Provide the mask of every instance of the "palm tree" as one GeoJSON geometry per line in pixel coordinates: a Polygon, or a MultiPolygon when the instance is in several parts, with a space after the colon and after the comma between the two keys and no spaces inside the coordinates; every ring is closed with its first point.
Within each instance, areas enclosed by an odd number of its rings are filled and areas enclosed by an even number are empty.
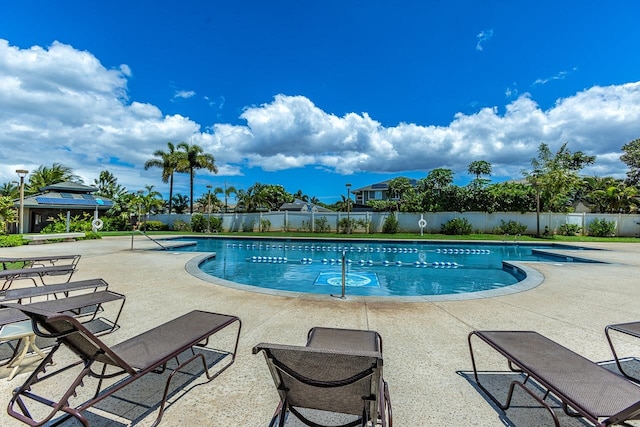
{"type": "Polygon", "coordinates": [[[179,155],[176,171],[181,172],[188,172],[190,176],[190,199],[191,203],[190,208],[190,213],[193,214],[193,195],[195,171],[198,169],[206,169],[214,173],[218,172],[213,155],[204,152],[202,148],[199,145],[182,142],[178,144],[177,149],[185,150],[179,155]]]}
{"type": "Polygon", "coordinates": [[[307,202],[309,201],[309,196],[303,193],[304,192],[300,189],[295,193],[293,195],[294,198],[302,201],[307,202]]]}
{"type": "Polygon", "coordinates": [[[242,189],[237,192],[237,198],[238,200],[237,209],[241,211],[248,212],[257,212],[259,208],[263,206],[263,201],[264,203],[262,192],[264,185],[258,182],[256,182],[246,190],[242,190],[242,189]]]}
{"type": "Polygon", "coordinates": [[[126,193],[126,188],[121,185],[117,182],[117,178],[108,170],[101,171],[98,179],[94,179],[94,185],[97,186],[98,190],[95,194],[104,197],[114,200],[126,193]]]}
{"type": "Polygon", "coordinates": [[[41,188],[51,185],[67,181],[78,183],[82,183],[82,179],[73,173],[73,169],[71,167],[65,166],[59,163],[53,163],[51,168],[42,165],[32,172],[25,190],[26,194],[34,194],[40,191],[41,188]]]}
{"type": "Polygon", "coordinates": [[[15,199],[19,197],[19,186],[16,184],[12,182],[6,182],[0,186],[0,196],[11,197],[9,198],[15,199]]]}
{"type": "Polygon", "coordinates": [[[142,206],[146,214],[152,213],[163,206],[162,194],[154,190],[154,185],[146,185],[145,188],[147,190],[146,194],[142,194],[141,197],[142,206]]]}
{"type": "Polygon", "coordinates": [[[228,199],[231,195],[232,194],[237,196],[238,192],[234,186],[231,186],[227,187],[225,182],[225,186],[224,189],[221,187],[216,187],[213,191],[214,195],[221,194],[225,195],[224,196],[224,212],[226,213],[228,210],[228,199]]]}
{"type": "Polygon", "coordinates": [[[178,163],[183,153],[177,152],[175,145],[171,142],[167,142],[168,152],[160,150],[155,151],[153,154],[156,158],[150,159],[145,163],[144,168],[146,170],[152,167],[162,168],[162,182],[166,183],[169,182],[170,187],[168,204],[169,214],[172,212],[174,174],[177,171],[178,163]]]}
{"type": "Polygon", "coordinates": [[[190,202],[189,198],[185,195],[184,195],[177,193],[177,194],[173,196],[173,200],[172,200],[174,208],[177,214],[183,214],[185,210],[186,210],[190,203],[190,202]]]}

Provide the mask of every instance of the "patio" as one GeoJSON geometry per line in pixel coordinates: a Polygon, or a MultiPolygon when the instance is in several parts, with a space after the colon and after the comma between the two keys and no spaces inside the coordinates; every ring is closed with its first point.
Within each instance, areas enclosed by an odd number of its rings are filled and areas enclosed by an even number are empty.
{"type": "MultiPolygon", "coordinates": [[[[526,292],[485,299],[413,303],[388,300],[342,300],[312,295],[301,297],[267,296],[212,284],[191,276],[185,269],[186,262],[199,254],[141,250],[154,248],[154,244],[137,236],[134,250],[130,251],[131,237],[110,237],[96,240],[0,249],[0,256],[13,257],[77,253],[83,256],[73,280],[102,278],[110,284],[109,289],[126,295],[127,302],[120,319],[121,329],[102,338],[106,343],[116,343],[193,309],[199,309],[238,316],[243,321],[237,360],[227,371],[210,383],[191,388],[177,400],[173,399],[163,418],[162,425],[266,426],[277,404],[277,395],[263,357],[251,355],[252,346],[260,342],[304,345],[307,331],[314,326],[377,330],[384,340],[385,378],[389,383],[396,426],[452,425],[467,426],[540,426],[541,420],[531,416],[549,417],[539,409],[524,416],[508,414],[510,421],[506,422],[465,376],[471,371],[467,334],[476,329],[535,330],[594,361],[612,359],[604,333],[606,324],[640,320],[640,285],[640,244],[580,244],[607,250],[583,254],[612,264],[535,263],[534,267],[546,277],[542,285],[526,292]]],[[[0,367],[0,424],[4,426],[22,425],[5,413],[12,390],[24,381],[40,358],[32,357],[11,382],[5,380],[11,370],[0,367]]],[[[640,356],[640,346],[629,340],[622,349],[640,356]]],[[[155,418],[155,413],[149,411],[137,425],[149,425],[155,418]]],[[[577,420],[563,420],[564,425],[577,425],[577,420]]],[[[127,417],[114,419],[127,426],[127,417]]],[[[32,286],[30,281],[15,286],[32,286]]],[[[503,364],[490,366],[504,368],[503,364]]]]}

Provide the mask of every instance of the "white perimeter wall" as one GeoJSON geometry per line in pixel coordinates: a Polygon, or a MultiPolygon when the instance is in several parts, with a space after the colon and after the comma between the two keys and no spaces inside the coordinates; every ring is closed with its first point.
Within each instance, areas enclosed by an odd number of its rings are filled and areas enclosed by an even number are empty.
{"type": "MultiPolygon", "coordinates": [[[[474,232],[491,233],[501,224],[501,220],[507,221],[512,220],[528,226],[524,234],[537,234],[537,213],[524,213],[496,212],[491,214],[482,212],[439,212],[437,213],[398,213],[399,232],[420,233],[419,221],[422,217],[426,222],[424,233],[440,233],[441,225],[454,218],[466,218],[472,225],[474,232]]],[[[270,231],[292,231],[315,230],[316,220],[325,216],[332,232],[338,231],[338,222],[347,216],[347,212],[331,212],[327,213],[307,212],[267,212],[269,213],[225,214],[211,214],[211,217],[222,218],[224,231],[244,231],[250,229],[257,231],[262,220],[270,221],[270,231]]],[[[579,213],[564,214],[556,213],[539,213],[540,233],[544,232],[546,226],[552,232],[557,232],[562,224],[575,224],[581,227],[584,232],[588,231],[589,224],[596,218],[616,222],[616,236],[640,237],[640,215],[579,213]]],[[[358,220],[367,220],[371,225],[371,232],[380,233],[388,212],[351,212],[348,217],[358,220]]],[[[190,214],[159,214],[150,216],[149,220],[161,221],[172,229],[174,221],[178,219],[190,223],[190,214]]],[[[364,228],[357,228],[353,232],[365,232],[364,228]]]]}

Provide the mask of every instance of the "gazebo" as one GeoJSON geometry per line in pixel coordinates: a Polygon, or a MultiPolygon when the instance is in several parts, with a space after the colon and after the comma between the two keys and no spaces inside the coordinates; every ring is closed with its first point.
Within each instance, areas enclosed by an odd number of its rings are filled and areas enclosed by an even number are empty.
{"type": "MultiPolygon", "coordinates": [[[[113,205],[113,201],[93,194],[99,189],[74,182],[62,182],[41,188],[38,194],[28,196],[24,198],[24,216],[25,220],[24,233],[38,233],[48,224],[48,219],[59,215],[59,214],[75,216],[85,212],[93,214],[108,211],[113,205]]],[[[15,199],[14,206],[19,209],[20,201],[15,199]]]]}

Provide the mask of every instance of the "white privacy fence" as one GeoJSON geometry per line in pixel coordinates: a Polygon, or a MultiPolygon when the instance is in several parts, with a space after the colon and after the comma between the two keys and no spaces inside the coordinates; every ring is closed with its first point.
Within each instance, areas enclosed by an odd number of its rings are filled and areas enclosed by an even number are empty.
{"type": "MultiPolygon", "coordinates": [[[[279,212],[210,214],[211,218],[222,218],[222,227],[224,231],[237,232],[259,231],[262,227],[272,231],[321,231],[324,226],[326,231],[335,232],[340,231],[339,226],[340,221],[347,218],[347,212],[279,212]]],[[[537,234],[538,215],[534,213],[497,212],[493,213],[475,212],[438,212],[436,213],[395,213],[398,220],[398,232],[409,233],[420,233],[422,224],[424,233],[440,233],[441,225],[454,218],[466,218],[472,226],[473,233],[494,233],[496,228],[500,226],[502,221],[515,221],[528,227],[523,234],[537,234]]],[[[583,232],[587,233],[591,222],[597,219],[615,222],[615,236],[640,237],[640,215],[631,214],[561,213],[539,213],[540,233],[545,233],[545,226],[550,233],[556,233],[563,224],[574,224],[580,227],[583,232]]],[[[348,215],[351,220],[357,221],[357,225],[351,230],[356,233],[368,232],[377,233],[382,232],[384,222],[390,214],[386,212],[352,212],[348,215]]],[[[172,228],[175,221],[179,220],[189,223],[191,219],[189,214],[158,214],[149,216],[149,220],[160,221],[172,228]]]]}

